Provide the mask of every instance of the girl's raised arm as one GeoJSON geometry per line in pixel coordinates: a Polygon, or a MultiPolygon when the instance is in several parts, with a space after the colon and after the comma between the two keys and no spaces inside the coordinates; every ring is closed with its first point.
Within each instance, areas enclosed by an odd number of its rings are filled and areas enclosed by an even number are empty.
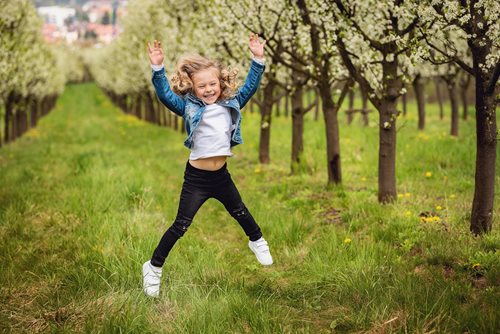
{"type": "Polygon", "coordinates": [[[257,34],[251,33],[249,41],[249,48],[253,56],[253,60],[252,62],[244,84],[237,93],[236,98],[240,104],[240,108],[243,108],[253,95],[256,91],[258,87],[263,73],[265,68],[264,61],[264,48],[266,41],[261,43],[257,34]]]}
{"type": "Polygon", "coordinates": [[[147,45],[148,53],[151,64],[153,68],[153,76],[152,81],[157,95],[161,102],[169,109],[180,116],[184,116],[185,101],[171,90],[170,85],[165,74],[165,70],[163,66],[164,57],[164,53],[161,47],[161,42],[155,40],[153,46],[148,42],[147,45]]]}

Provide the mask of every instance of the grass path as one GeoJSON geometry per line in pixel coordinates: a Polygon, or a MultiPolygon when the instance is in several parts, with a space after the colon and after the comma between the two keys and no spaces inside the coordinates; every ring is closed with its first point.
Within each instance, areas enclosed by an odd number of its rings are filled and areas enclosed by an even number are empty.
{"type": "MultiPolygon", "coordinates": [[[[398,203],[382,206],[376,204],[377,127],[346,126],[341,118],[344,186],[325,188],[324,133],[321,122],[307,121],[304,174],[288,175],[290,121],[283,118],[273,120],[271,166],[257,166],[258,116],[245,114],[244,133],[245,144],[235,149],[236,156],[230,159],[229,169],[246,202],[270,243],[276,264],[262,269],[246,246],[244,234],[220,204],[212,199],[203,206],[188,233],[179,241],[166,263],[163,294],[159,300],[151,300],[142,295],[140,269],[175,216],[188,151],[182,146],[184,135],[139,121],[118,111],[94,84],[67,86],[54,111],[22,138],[0,150],[0,332],[167,333],[223,333],[450,332],[493,333],[500,327],[499,306],[500,260],[498,226],[485,238],[473,238],[468,231],[467,222],[473,190],[474,123],[462,121],[459,139],[447,137],[448,123],[438,121],[435,107],[430,105],[427,132],[417,132],[414,118],[401,119],[398,140],[398,203]],[[424,220],[418,216],[423,213],[429,216],[424,220]]],[[[500,214],[496,204],[495,217],[500,214]]]]}

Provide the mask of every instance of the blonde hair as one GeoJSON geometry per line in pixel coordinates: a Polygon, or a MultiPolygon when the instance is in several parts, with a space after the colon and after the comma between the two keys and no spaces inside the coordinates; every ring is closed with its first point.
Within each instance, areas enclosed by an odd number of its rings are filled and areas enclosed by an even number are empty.
{"type": "Polygon", "coordinates": [[[225,67],[218,61],[209,59],[200,55],[187,55],[180,58],[176,66],[176,73],[171,77],[172,89],[177,95],[184,95],[188,93],[193,93],[193,83],[192,79],[194,74],[202,70],[210,68],[216,68],[221,88],[221,94],[219,98],[223,100],[234,96],[238,83],[236,79],[239,70],[225,67]]]}

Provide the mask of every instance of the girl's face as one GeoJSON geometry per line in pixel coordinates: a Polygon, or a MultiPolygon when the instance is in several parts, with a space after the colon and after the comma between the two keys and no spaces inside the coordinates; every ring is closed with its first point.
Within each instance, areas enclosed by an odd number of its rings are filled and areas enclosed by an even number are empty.
{"type": "Polygon", "coordinates": [[[197,97],[207,104],[212,104],[216,102],[221,94],[221,90],[220,83],[218,75],[218,70],[211,67],[194,73],[192,77],[193,85],[194,92],[197,97]]]}

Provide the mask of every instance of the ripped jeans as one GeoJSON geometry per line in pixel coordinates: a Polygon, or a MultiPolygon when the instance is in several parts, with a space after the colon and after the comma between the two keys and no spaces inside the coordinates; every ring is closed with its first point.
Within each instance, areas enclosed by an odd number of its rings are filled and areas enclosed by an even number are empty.
{"type": "Polygon", "coordinates": [[[177,215],[175,221],[164,234],[155,250],[151,259],[151,264],[158,267],[162,267],[170,251],[178,239],[181,238],[190,226],[195,215],[204,202],[210,198],[215,198],[221,202],[234,219],[236,219],[251,241],[255,241],[262,237],[261,230],[248,210],[245,206],[237,189],[227,169],[226,163],[221,169],[214,171],[207,171],[196,168],[187,162],[177,215]]]}

